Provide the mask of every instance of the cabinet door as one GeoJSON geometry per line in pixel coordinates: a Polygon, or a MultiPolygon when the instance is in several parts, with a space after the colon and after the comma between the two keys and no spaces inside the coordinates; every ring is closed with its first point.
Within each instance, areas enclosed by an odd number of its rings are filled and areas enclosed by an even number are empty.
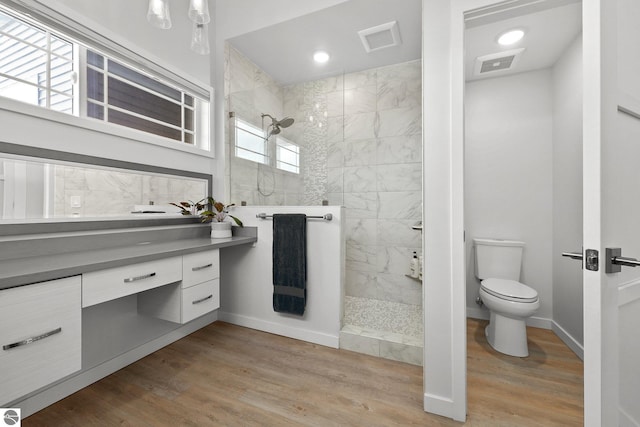
{"type": "Polygon", "coordinates": [[[18,398],[56,381],[81,369],[81,276],[67,278],[39,283],[0,291],[0,407],[18,398]]]}
{"type": "Polygon", "coordinates": [[[196,253],[185,255],[183,258],[183,278],[182,287],[185,288],[201,283],[215,279],[219,277],[219,249],[209,251],[196,253]]]}

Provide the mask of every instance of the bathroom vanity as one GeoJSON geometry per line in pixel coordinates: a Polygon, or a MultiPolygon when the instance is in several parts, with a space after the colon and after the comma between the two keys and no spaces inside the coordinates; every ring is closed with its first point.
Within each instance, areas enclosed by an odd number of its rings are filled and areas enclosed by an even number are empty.
{"type": "Polygon", "coordinates": [[[1,407],[20,407],[26,416],[167,345],[216,320],[215,310],[220,306],[220,275],[219,254],[225,247],[252,244],[258,240],[255,228],[236,229],[236,235],[227,239],[209,239],[209,225],[199,223],[193,218],[173,218],[153,221],[101,221],[90,224],[42,224],[31,227],[31,232],[0,238],[0,403],[1,407]]]}

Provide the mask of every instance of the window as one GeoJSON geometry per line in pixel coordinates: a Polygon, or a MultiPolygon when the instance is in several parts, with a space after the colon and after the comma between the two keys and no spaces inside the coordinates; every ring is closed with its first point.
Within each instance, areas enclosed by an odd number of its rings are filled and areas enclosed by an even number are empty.
{"type": "Polygon", "coordinates": [[[263,164],[269,164],[269,156],[267,150],[267,145],[264,131],[260,128],[236,118],[235,121],[235,156],[241,158],[263,164]]]}
{"type": "Polygon", "coordinates": [[[74,51],[73,44],[43,28],[36,27],[0,11],[0,96],[6,97],[70,114],[74,114],[74,81],[76,77],[74,70],[74,51]]]}
{"type": "Polygon", "coordinates": [[[300,147],[282,137],[278,136],[276,139],[276,168],[298,174],[299,172],[300,147]]]}
{"type": "Polygon", "coordinates": [[[300,166],[300,147],[294,143],[278,135],[268,139],[266,132],[259,127],[250,124],[236,117],[235,120],[235,140],[234,144],[236,157],[275,167],[278,169],[298,174],[300,166]],[[269,148],[269,141],[275,140],[275,148],[269,148]],[[275,164],[271,161],[275,157],[275,164]]]}
{"type": "Polygon", "coordinates": [[[113,50],[108,47],[90,46],[82,35],[78,34],[83,44],[57,30],[51,30],[30,17],[24,16],[0,6],[0,96],[85,118],[90,118],[138,130],[209,150],[209,92],[189,82],[181,84],[185,79],[175,75],[175,79],[151,72],[142,72],[141,68],[150,69],[104,54],[113,50]]]}
{"type": "Polygon", "coordinates": [[[195,120],[196,116],[195,112],[196,102],[192,96],[149,77],[91,50],[87,50],[87,116],[151,133],[190,144],[194,143],[195,120]]]}

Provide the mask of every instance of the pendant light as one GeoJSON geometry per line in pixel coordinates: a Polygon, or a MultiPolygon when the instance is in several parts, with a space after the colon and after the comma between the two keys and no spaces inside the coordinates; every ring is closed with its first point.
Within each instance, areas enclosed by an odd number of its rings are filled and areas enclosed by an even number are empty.
{"type": "Polygon", "coordinates": [[[193,23],[193,27],[191,45],[191,49],[195,52],[202,55],[206,55],[210,53],[208,29],[206,24],[193,23]]]}
{"type": "MultiPolygon", "coordinates": [[[[207,24],[211,21],[211,16],[209,12],[208,0],[190,0],[189,6],[188,15],[193,24],[191,44],[191,49],[195,52],[202,55],[206,55],[210,53],[208,28],[207,24]]],[[[147,20],[157,28],[168,29],[172,27],[169,8],[169,0],[149,0],[147,16],[147,20]]]]}
{"type": "Polygon", "coordinates": [[[163,29],[168,29],[172,26],[169,9],[168,0],[149,0],[149,3],[147,15],[147,19],[150,23],[156,27],[163,29]]]}
{"type": "Polygon", "coordinates": [[[190,0],[190,4],[188,14],[189,18],[196,24],[207,24],[211,20],[208,7],[208,0],[190,0]]]}

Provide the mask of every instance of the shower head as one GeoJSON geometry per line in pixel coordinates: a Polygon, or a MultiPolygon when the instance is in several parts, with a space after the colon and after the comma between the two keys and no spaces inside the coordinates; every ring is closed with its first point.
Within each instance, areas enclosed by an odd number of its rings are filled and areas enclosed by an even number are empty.
{"type": "Polygon", "coordinates": [[[268,114],[261,114],[262,118],[269,117],[273,122],[269,125],[270,129],[267,138],[267,140],[270,136],[279,134],[281,132],[281,128],[288,128],[294,123],[294,119],[290,117],[286,117],[282,120],[278,120],[272,116],[268,114]]]}
{"type": "Polygon", "coordinates": [[[286,117],[278,122],[277,126],[280,127],[285,128],[289,127],[294,123],[294,119],[290,117],[286,117]]]}
{"type": "Polygon", "coordinates": [[[279,134],[281,131],[280,127],[277,126],[273,126],[271,130],[269,132],[268,136],[275,135],[279,134]]]}

